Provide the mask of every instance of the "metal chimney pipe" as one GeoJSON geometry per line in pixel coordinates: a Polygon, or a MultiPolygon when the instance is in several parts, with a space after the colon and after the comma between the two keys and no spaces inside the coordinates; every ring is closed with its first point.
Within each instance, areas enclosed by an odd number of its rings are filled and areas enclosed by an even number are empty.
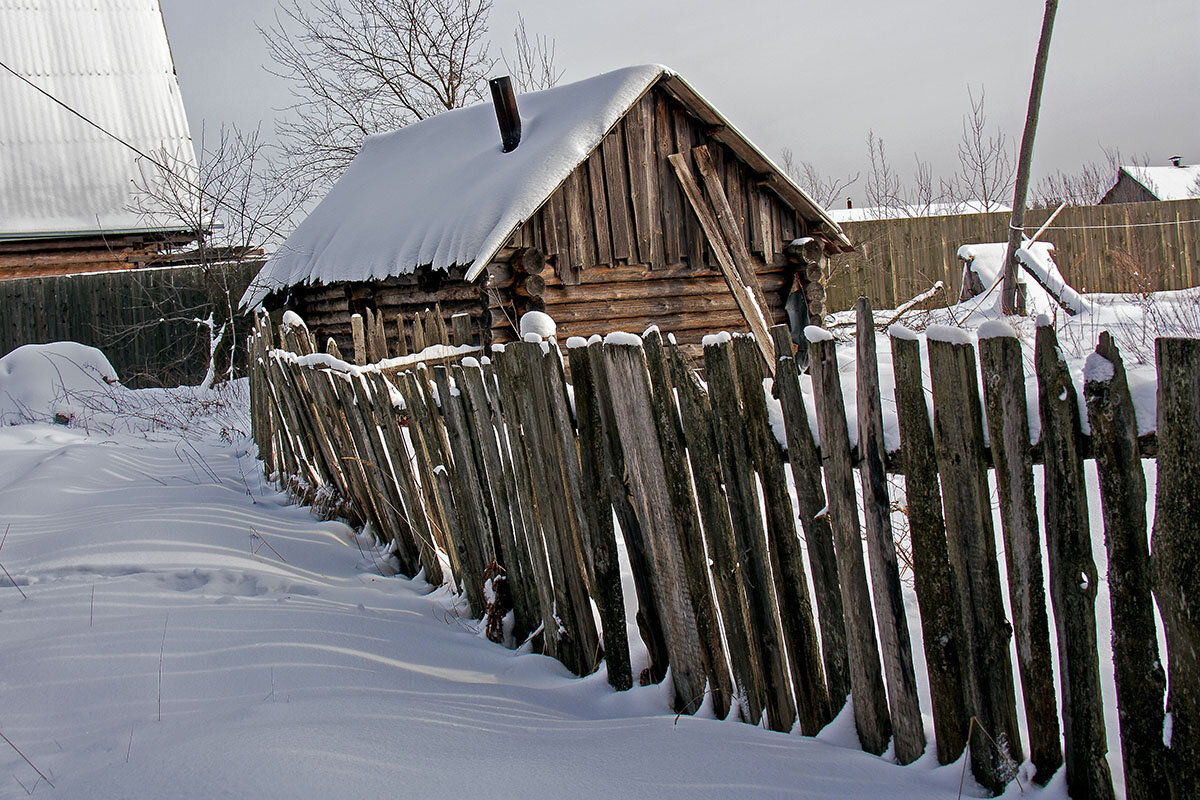
{"type": "Polygon", "coordinates": [[[489,80],[493,102],[496,112],[503,145],[503,152],[510,152],[518,147],[521,137],[521,121],[510,77],[504,76],[489,80]]]}

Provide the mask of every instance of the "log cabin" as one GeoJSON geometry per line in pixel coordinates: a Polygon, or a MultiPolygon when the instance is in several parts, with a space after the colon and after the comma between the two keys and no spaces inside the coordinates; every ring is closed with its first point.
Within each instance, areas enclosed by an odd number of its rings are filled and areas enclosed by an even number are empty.
{"type": "Polygon", "coordinates": [[[0,71],[0,204],[0,280],[135,268],[169,263],[168,253],[188,246],[197,236],[178,220],[149,220],[134,209],[135,181],[141,177],[138,152],[169,155],[174,165],[196,171],[192,141],[161,11],[157,1],[132,3],[127,0],[94,0],[88,3],[0,3],[0,47],[7,69],[0,71]]]}
{"type": "Polygon", "coordinates": [[[351,344],[351,315],[369,311],[385,320],[389,350],[407,352],[413,344],[395,321],[438,303],[445,318],[468,313],[484,346],[517,338],[519,316],[530,309],[546,311],[557,322],[559,340],[616,330],[641,331],[654,324],[694,352],[705,333],[723,330],[760,332],[774,323],[791,323],[795,337],[805,322],[820,323],[824,309],[821,276],[828,255],[851,250],[851,243],[832,218],[678,74],[655,65],[628,68],[514,98],[507,78],[492,81],[493,103],[449,111],[391,133],[369,137],[344,175],[262,270],[243,299],[244,305],[299,312],[322,344],[331,337],[344,352],[351,344]]]}

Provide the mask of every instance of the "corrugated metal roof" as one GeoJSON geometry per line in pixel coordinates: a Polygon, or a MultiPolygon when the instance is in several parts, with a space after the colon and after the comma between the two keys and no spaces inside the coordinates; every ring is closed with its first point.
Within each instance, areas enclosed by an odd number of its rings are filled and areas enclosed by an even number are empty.
{"type": "MultiPolygon", "coordinates": [[[[0,0],[0,61],[111,132],[149,154],[165,147],[194,162],[191,139],[158,0],[0,0]]],[[[155,227],[128,209],[138,156],[9,73],[0,70],[0,237],[9,239],[59,234],[136,231],[155,227]]]]}

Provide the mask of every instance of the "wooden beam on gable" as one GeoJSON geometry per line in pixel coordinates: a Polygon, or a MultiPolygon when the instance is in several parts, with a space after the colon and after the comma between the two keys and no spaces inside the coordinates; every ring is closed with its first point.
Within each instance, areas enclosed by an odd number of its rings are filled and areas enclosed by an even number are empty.
{"type": "MultiPolygon", "coordinates": [[[[766,304],[755,297],[727,245],[715,212],[705,199],[683,154],[675,153],[668,157],[685,196],[695,213],[738,307],[749,326],[759,350],[765,360],[767,372],[773,375],[775,353],[764,311],[766,304]]],[[[742,266],[753,272],[747,259],[742,266]]],[[[738,241],[744,251],[745,245],[739,237],[738,241]]],[[[704,147],[693,150],[693,156],[704,147]]],[[[757,296],[762,297],[761,287],[757,296]]],[[[752,285],[758,285],[755,277],[752,285]]]]}
{"type": "Polygon", "coordinates": [[[707,146],[700,146],[693,149],[693,157],[702,178],[718,223],[726,240],[730,255],[744,285],[751,293],[760,310],[769,308],[756,274],[750,253],[746,244],[741,224],[736,218],[712,159],[707,146]]]}

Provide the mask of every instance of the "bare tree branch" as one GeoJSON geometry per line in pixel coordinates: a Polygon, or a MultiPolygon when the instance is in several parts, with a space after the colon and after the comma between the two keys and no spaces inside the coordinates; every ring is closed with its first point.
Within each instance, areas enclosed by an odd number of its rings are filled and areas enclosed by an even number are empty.
{"type": "Polygon", "coordinates": [[[1006,207],[1005,202],[1011,197],[1015,176],[1012,146],[1006,134],[998,129],[989,129],[985,109],[985,92],[981,89],[978,100],[968,86],[971,111],[970,116],[964,115],[962,134],[958,148],[959,170],[951,179],[942,182],[942,192],[951,203],[958,206],[958,210],[993,211],[1006,207]]]}
{"type": "Polygon", "coordinates": [[[292,113],[276,126],[286,160],[296,181],[327,186],[345,169],[369,134],[396,129],[438,113],[484,99],[487,75],[496,62],[490,57],[486,31],[492,0],[317,0],[313,3],[292,0],[276,14],[275,25],[259,29],[275,67],[270,72],[291,82],[294,102],[285,110],[292,113]]]}
{"type": "Polygon", "coordinates": [[[518,12],[518,24],[513,33],[515,53],[512,63],[502,51],[502,60],[511,76],[518,92],[529,92],[550,88],[558,84],[565,71],[558,69],[555,62],[556,50],[556,41],[544,35],[535,35],[531,38],[528,34],[524,17],[518,12]]]}
{"type": "Polygon", "coordinates": [[[788,176],[822,207],[831,208],[842,194],[859,180],[860,174],[841,176],[827,175],[819,171],[813,163],[807,160],[796,163],[792,149],[784,147],[780,152],[780,166],[788,176]]]}

